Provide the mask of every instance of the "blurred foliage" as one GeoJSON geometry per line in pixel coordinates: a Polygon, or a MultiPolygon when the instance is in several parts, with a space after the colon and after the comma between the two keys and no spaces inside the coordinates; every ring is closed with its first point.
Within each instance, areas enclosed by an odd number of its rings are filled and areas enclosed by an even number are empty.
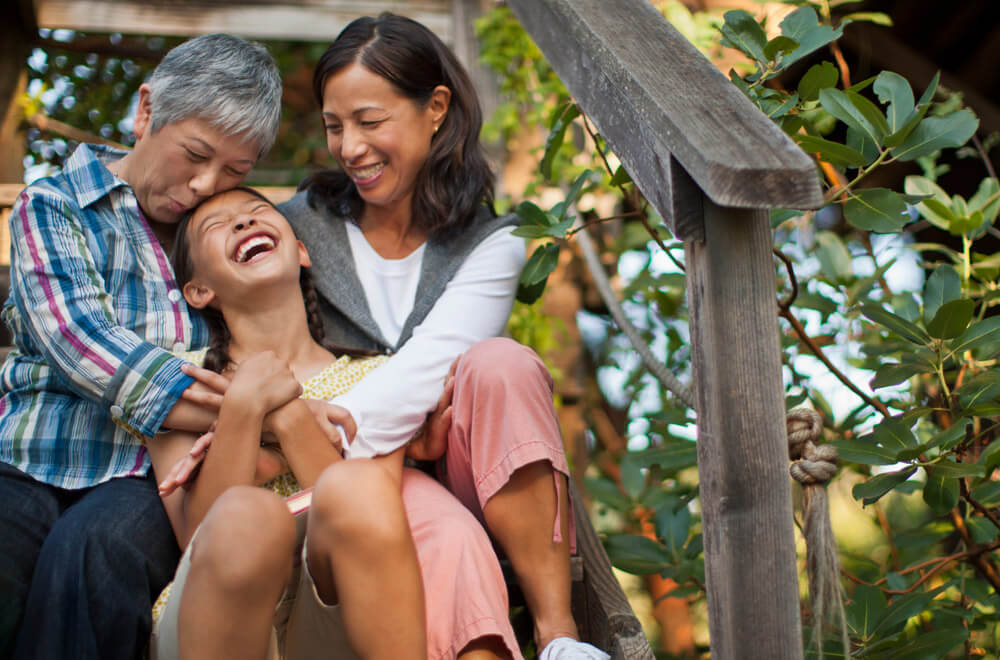
{"type": "MultiPolygon", "coordinates": [[[[137,90],[164,54],[183,39],[177,37],[92,34],[63,30],[40,30],[42,44],[34,49],[28,60],[28,88],[21,101],[28,124],[25,166],[31,176],[40,176],[55,171],[75,148],[76,142],[53,129],[41,130],[33,119],[40,115],[97,137],[130,146],[133,142],[130,119],[137,90]]],[[[255,169],[248,180],[251,185],[296,185],[308,172],[329,162],[325,139],[311,90],[311,67],[328,44],[320,43],[266,41],[284,79],[283,116],[276,146],[255,169]]]]}
{"type": "MultiPolygon", "coordinates": [[[[870,519],[877,538],[860,553],[840,529],[849,630],[854,657],[902,658],[997,657],[1000,652],[1000,577],[995,552],[1000,546],[1000,425],[1000,374],[995,366],[1000,347],[997,236],[1000,189],[988,156],[998,137],[977,138],[978,120],[957,95],[939,90],[936,77],[918,97],[907,80],[891,71],[845,86],[847,71],[833,56],[848,21],[892,22],[884,13],[834,14],[850,2],[787,0],[795,7],[772,33],[748,11],[732,10],[719,17],[689,13],[677,1],[657,4],[709,56],[719,44],[746,58],[729,74],[732,83],[816,160],[828,206],[816,212],[776,209],[771,213],[775,247],[788,258],[788,265],[775,264],[780,289],[798,293],[780,309],[787,405],[809,405],[824,415],[826,439],[836,444],[857,509],[870,519]],[[958,160],[971,157],[980,161],[976,181],[949,190],[943,178],[958,160]],[[896,189],[869,186],[874,174],[904,162],[910,172],[896,189]],[[909,278],[890,270],[909,263],[909,278]]],[[[492,128],[505,138],[543,119],[551,131],[539,151],[537,176],[515,208],[523,221],[518,233],[536,242],[518,296],[528,304],[543,295],[546,280],[581,224],[594,225],[607,263],[616,263],[626,282],[621,293],[626,310],[672,371],[691,377],[683,272],[663,251],[674,249],[666,230],[506,9],[499,8],[478,24],[487,62],[503,77],[507,99],[492,128]],[[613,218],[597,213],[595,200],[615,196],[613,218]],[[555,204],[543,191],[562,189],[555,204]]],[[[695,460],[691,411],[678,408],[649,376],[607,317],[600,317],[602,332],[592,347],[601,369],[617,372],[604,396],[628,412],[628,452],[614,456],[616,469],[590,470],[587,481],[590,494],[620,522],[605,538],[611,560],[624,571],[672,577],[691,604],[704,600],[704,574],[697,483],[689,475],[695,460]]],[[[843,655],[833,634],[823,645],[828,655],[843,655]]]]}

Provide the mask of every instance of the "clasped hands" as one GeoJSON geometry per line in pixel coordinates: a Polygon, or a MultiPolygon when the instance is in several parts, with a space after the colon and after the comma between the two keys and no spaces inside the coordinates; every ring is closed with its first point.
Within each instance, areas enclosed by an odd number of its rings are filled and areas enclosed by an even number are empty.
{"type": "MultiPolygon", "coordinates": [[[[347,409],[321,400],[301,399],[302,387],[285,361],[270,352],[264,352],[247,359],[223,375],[192,364],[182,365],[182,371],[196,381],[181,394],[184,400],[218,413],[226,400],[240,406],[249,415],[260,415],[262,419],[262,446],[281,423],[290,404],[305,404],[332,445],[343,455],[343,442],[351,443],[357,431],[355,420],[347,409]]],[[[407,456],[417,460],[436,460],[445,453],[452,417],[452,400],[457,358],[451,366],[442,395],[427,420],[407,446],[407,456]]],[[[176,463],[159,485],[160,496],[166,496],[181,486],[187,487],[195,478],[214,437],[216,426],[214,422],[208,431],[199,436],[186,456],[176,463]]]]}

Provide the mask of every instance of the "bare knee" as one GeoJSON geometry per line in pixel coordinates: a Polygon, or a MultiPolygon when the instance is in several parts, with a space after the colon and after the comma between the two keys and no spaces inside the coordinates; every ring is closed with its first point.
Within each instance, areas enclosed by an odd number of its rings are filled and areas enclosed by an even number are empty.
{"type": "Polygon", "coordinates": [[[236,487],[228,490],[214,503],[192,543],[192,571],[201,573],[225,590],[246,590],[268,578],[282,581],[290,569],[296,542],[296,535],[294,521],[282,499],[267,490],[253,487],[236,487]]]}
{"type": "Polygon", "coordinates": [[[314,486],[309,523],[310,546],[317,549],[316,543],[325,544],[329,542],[333,547],[348,545],[353,546],[362,545],[375,547],[409,538],[399,485],[387,470],[370,461],[352,460],[334,464],[323,472],[314,486]]]}

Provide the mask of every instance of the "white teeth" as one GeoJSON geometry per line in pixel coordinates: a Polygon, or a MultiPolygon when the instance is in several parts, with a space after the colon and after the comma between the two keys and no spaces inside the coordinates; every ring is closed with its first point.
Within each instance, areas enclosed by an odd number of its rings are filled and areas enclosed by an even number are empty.
{"type": "Polygon", "coordinates": [[[256,235],[243,242],[238,248],[235,255],[235,262],[242,263],[247,260],[247,256],[252,249],[263,245],[267,250],[274,249],[275,245],[274,240],[267,236],[263,235],[256,235]]]}
{"type": "Polygon", "coordinates": [[[356,179],[364,180],[372,177],[379,173],[384,167],[386,163],[382,162],[363,168],[353,169],[354,177],[356,179]]]}

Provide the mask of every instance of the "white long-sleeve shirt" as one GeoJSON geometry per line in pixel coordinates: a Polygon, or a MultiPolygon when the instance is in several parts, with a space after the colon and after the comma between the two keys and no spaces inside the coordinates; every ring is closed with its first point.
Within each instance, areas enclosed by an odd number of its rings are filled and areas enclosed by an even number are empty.
{"type": "MultiPolygon", "coordinates": [[[[451,362],[476,342],[501,334],[509,317],[525,257],[524,239],[511,235],[513,227],[505,227],[489,235],[467,257],[423,321],[414,328],[411,338],[383,365],[372,372],[349,392],[330,401],[350,411],[358,427],[357,435],[346,451],[349,458],[356,458],[387,454],[405,444],[422,424],[439,399],[451,362]]],[[[357,226],[348,222],[346,226],[356,267],[371,313],[385,339],[391,344],[395,344],[414,305],[421,269],[424,245],[403,259],[385,259],[376,253],[357,226]]]]}

